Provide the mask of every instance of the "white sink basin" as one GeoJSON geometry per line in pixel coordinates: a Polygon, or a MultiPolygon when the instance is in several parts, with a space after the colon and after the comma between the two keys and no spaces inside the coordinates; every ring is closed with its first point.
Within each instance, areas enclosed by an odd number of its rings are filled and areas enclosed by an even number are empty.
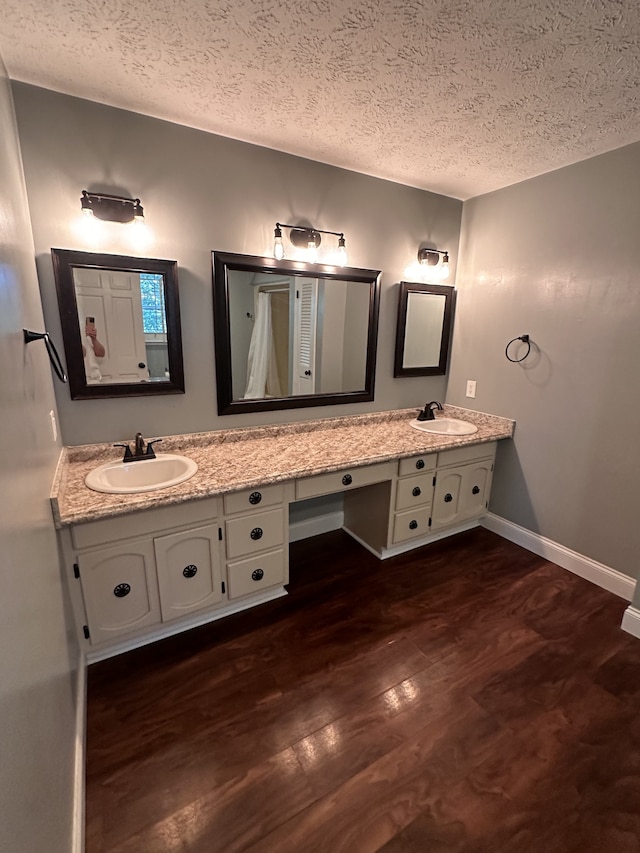
{"type": "Polygon", "coordinates": [[[155,459],[144,459],[133,462],[111,461],[92,470],[85,479],[85,484],[94,491],[112,494],[120,494],[144,492],[170,487],[190,479],[198,470],[197,464],[192,460],[184,456],[172,454],[157,454],[155,459]]]}
{"type": "Polygon", "coordinates": [[[458,435],[470,435],[476,433],[478,430],[477,426],[467,422],[451,418],[441,417],[433,420],[425,421],[420,421],[416,419],[410,421],[410,426],[416,429],[432,433],[457,436],[458,435]]]}

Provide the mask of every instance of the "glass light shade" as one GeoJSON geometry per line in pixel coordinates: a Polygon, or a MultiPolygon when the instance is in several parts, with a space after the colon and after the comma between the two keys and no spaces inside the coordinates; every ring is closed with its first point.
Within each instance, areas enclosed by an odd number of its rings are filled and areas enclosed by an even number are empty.
{"type": "Polygon", "coordinates": [[[275,259],[280,260],[284,259],[284,247],[281,235],[274,238],[273,254],[275,259]]]}

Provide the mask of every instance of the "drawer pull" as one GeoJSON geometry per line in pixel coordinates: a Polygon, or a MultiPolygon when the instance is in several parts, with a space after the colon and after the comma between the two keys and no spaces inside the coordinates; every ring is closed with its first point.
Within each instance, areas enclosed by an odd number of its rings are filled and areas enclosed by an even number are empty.
{"type": "Polygon", "coordinates": [[[417,487],[414,487],[412,491],[412,495],[415,497],[417,497],[421,495],[421,491],[420,487],[416,486],[417,487]]]}
{"type": "Polygon", "coordinates": [[[452,501],[453,499],[452,495],[450,493],[446,493],[444,497],[444,501],[448,503],[452,501]]]}
{"type": "Polygon", "coordinates": [[[185,578],[192,578],[196,575],[198,570],[196,565],[190,564],[183,569],[182,573],[185,578]]]}
{"type": "Polygon", "coordinates": [[[475,486],[474,486],[472,490],[472,494],[476,495],[479,494],[480,490],[480,489],[477,485],[475,486]]]}
{"type": "Polygon", "coordinates": [[[251,539],[255,541],[256,541],[262,538],[263,534],[263,529],[259,527],[255,527],[257,528],[252,529],[250,535],[251,539]]]}
{"type": "Polygon", "coordinates": [[[258,568],[253,571],[251,575],[253,581],[261,581],[264,576],[264,571],[260,568],[258,568]]]}
{"type": "Polygon", "coordinates": [[[131,591],[131,586],[127,583],[120,583],[114,588],[113,593],[117,598],[122,598],[128,595],[131,591]]]}
{"type": "Polygon", "coordinates": [[[416,469],[423,469],[425,465],[425,463],[423,459],[418,459],[415,464],[416,469]]]}
{"type": "Polygon", "coordinates": [[[409,524],[409,529],[413,530],[417,529],[418,525],[418,522],[415,520],[411,520],[409,524]]]}
{"type": "Polygon", "coordinates": [[[255,491],[250,494],[249,499],[249,504],[256,505],[260,503],[262,499],[262,495],[259,491],[255,491]]]}
{"type": "Polygon", "coordinates": [[[348,474],[347,474],[342,477],[342,481],[343,485],[347,486],[352,484],[353,480],[352,475],[348,474]]]}

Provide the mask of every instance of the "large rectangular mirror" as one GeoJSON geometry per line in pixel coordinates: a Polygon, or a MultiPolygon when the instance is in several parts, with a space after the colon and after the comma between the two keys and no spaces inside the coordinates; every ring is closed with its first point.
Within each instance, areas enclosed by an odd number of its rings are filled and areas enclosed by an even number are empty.
{"type": "Polygon", "coordinates": [[[395,355],[394,377],[413,376],[442,375],[446,373],[453,313],[454,297],[455,292],[453,286],[401,282],[400,287],[395,355]]]}
{"type": "Polygon", "coordinates": [[[276,260],[272,258],[213,252],[214,320],[218,410],[222,414],[373,401],[379,300],[379,271],[276,260]]]}
{"type": "Polygon", "coordinates": [[[71,397],[76,399],[184,393],[184,382],[177,273],[176,261],[149,259],[57,249],[52,249],[52,254],[71,397]]]}

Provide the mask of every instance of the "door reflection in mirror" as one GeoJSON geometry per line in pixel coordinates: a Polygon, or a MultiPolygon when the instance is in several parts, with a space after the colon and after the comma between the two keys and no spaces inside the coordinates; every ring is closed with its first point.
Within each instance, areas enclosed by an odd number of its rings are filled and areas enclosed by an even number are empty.
{"type": "Polygon", "coordinates": [[[93,268],[77,268],[73,270],[74,283],[83,350],[86,384],[163,381],[168,378],[168,351],[163,274],[93,268]]]}
{"type": "Polygon", "coordinates": [[[327,394],[360,391],[365,388],[370,289],[359,282],[326,279],[309,276],[292,276],[242,270],[229,270],[229,319],[231,336],[232,390],[234,400],[265,399],[300,395],[327,394]]]}

